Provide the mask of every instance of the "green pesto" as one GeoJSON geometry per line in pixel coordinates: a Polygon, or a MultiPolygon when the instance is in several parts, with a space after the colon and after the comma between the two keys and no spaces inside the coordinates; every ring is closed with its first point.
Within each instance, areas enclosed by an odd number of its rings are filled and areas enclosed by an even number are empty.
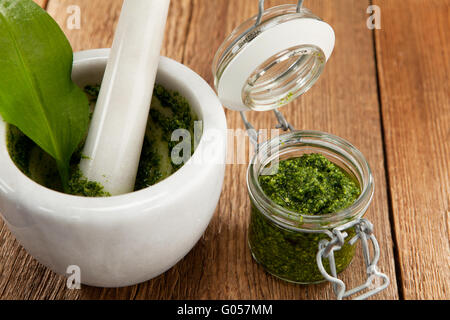
{"type": "MultiPolygon", "coordinates": [[[[159,85],[155,85],[147,128],[140,160],[135,187],[136,191],[150,186],[166,178],[179,169],[182,165],[176,165],[171,162],[171,151],[178,142],[171,142],[171,134],[175,129],[182,128],[190,131],[192,139],[194,139],[193,128],[197,118],[186,99],[177,93],[170,91],[159,85]]],[[[62,192],[62,186],[55,161],[17,128],[10,124],[7,134],[7,144],[10,155],[17,167],[30,178],[40,184],[54,190],[62,192]]],[[[87,158],[81,154],[83,143],[73,155],[71,161],[71,171],[69,185],[69,194],[90,197],[101,197],[110,196],[103,188],[101,184],[87,180],[79,170],[79,164],[82,158],[87,158]]],[[[97,101],[100,85],[89,85],[84,88],[93,109],[97,101]]],[[[191,145],[195,146],[193,140],[191,145]]]]}
{"type": "Polygon", "coordinates": [[[88,98],[90,103],[96,103],[97,101],[100,89],[100,86],[98,85],[86,85],[84,89],[84,91],[86,94],[88,98]]]}
{"type": "Polygon", "coordinates": [[[280,161],[277,169],[274,165],[275,174],[271,175],[263,175],[259,177],[259,182],[265,194],[278,205],[301,214],[312,215],[318,215],[336,212],[349,206],[356,200],[360,193],[360,189],[357,183],[346,172],[322,155],[313,153],[314,154],[305,154],[300,157],[280,161]]]}
{"type": "MultiPolygon", "coordinates": [[[[289,210],[306,215],[318,215],[337,212],[348,207],[358,198],[360,191],[359,184],[342,169],[320,154],[306,154],[300,157],[280,161],[276,174],[259,177],[260,186],[266,195],[275,203],[289,210]]],[[[249,242],[253,256],[270,273],[285,280],[300,283],[310,283],[319,282],[324,280],[316,264],[316,257],[319,241],[330,238],[324,233],[308,233],[290,230],[273,222],[262,213],[252,204],[249,232],[249,242]]],[[[354,228],[345,231],[349,234],[342,249],[335,252],[336,269],[338,273],[344,270],[351,262],[355,251],[355,246],[348,243],[355,234],[354,228]]],[[[323,263],[326,270],[330,273],[328,259],[324,259],[323,263]]]]}
{"type": "MultiPolygon", "coordinates": [[[[7,135],[7,145],[11,158],[18,168],[31,179],[40,184],[54,190],[62,192],[63,188],[56,165],[55,160],[45,152],[26,136],[15,126],[9,125],[7,135]]],[[[103,186],[98,183],[90,181],[84,178],[78,168],[81,157],[81,146],[73,155],[70,164],[71,169],[68,194],[87,196],[85,197],[100,197],[109,196],[109,194],[103,190],[103,186]]]]}
{"type": "Polygon", "coordinates": [[[87,197],[106,197],[111,195],[104,190],[103,186],[99,183],[87,180],[82,174],[82,172],[77,168],[72,171],[71,177],[69,181],[69,193],[75,195],[79,195],[87,197]]]}
{"type": "Polygon", "coordinates": [[[171,154],[172,150],[179,142],[175,141],[171,141],[172,132],[178,129],[185,129],[189,131],[191,135],[191,155],[194,150],[194,123],[198,118],[193,112],[187,100],[177,92],[170,91],[159,85],[155,85],[150,111],[146,134],[143,147],[136,181],[135,190],[139,190],[152,185],[166,178],[181,168],[183,164],[177,165],[171,161],[171,154]]]}

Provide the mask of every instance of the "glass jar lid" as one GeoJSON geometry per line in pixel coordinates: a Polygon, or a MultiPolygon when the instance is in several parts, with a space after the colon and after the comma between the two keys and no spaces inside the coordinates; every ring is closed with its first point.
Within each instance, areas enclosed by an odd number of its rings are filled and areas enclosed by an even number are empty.
{"type": "Polygon", "coordinates": [[[277,6],[264,11],[263,1],[260,1],[260,11],[258,15],[249,19],[235,29],[219,48],[214,58],[213,64],[214,84],[219,97],[225,107],[239,111],[264,111],[277,108],[286,104],[308,90],[316,82],[333,50],[335,41],[335,36],[332,27],[313,14],[308,10],[294,4],[277,6]]]}

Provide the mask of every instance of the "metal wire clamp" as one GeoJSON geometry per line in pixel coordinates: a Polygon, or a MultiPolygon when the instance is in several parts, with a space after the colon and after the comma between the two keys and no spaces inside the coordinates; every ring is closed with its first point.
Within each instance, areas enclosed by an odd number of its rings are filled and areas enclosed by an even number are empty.
{"type": "Polygon", "coordinates": [[[337,277],[336,266],[334,256],[334,251],[341,249],[348,234],[342,231],[338,228],[333,229],[332,232],[326,232],[330,236],[330,240],[323,240],[319,242],[319,249],[316,257],[318,268],[325,279],[332,283],[335,294],[338,300],[349,297],[368,289],[370,290],[354,298],[354,300],[363,300],[378,293],[386,288],[390,283],[389,278],[386,274],[382,273],[378,270],[377,265],[380,255],[380,249],[377,240],[373,233],[373,226],[371,222],[365,219],[359,219],[345,226],[345,230],[354,226],[356,230],[356,235],[349,241],[349,245],[353,245],[360,239],[362,243],[362,248],[364,260],[366,268],[367,279],[365,283],[350,290],[346,291],[346,286],[344,282],[337,277]],[[328,257],[331,274],[331,276],[325,269],[321,260],[328,257]],[[367,241],[370,240],[373,247],[373,258],[371,258],[370,249],[367,241]],[[381,285],[376,285],[375,280],[382,279],[381,285]]]}

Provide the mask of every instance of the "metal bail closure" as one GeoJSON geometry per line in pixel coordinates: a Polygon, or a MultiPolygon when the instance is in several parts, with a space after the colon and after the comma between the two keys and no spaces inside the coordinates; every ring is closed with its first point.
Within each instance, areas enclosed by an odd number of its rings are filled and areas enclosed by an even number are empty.
{"type": "Polygon", "coordinates": [[[259,0],[259,14],[251,18],[236,28],[220,47],[215,56],[213,63],[213,72],[215,80],[215,87],[221,101],[225,107],[239,111],[246,111],[250,110],[263,111],[274,109],[283,106],[307,91],[316,82],[333,50],[335,41],[335,35],[332,27],[313,14],[307,9],[302,8],[302,3],[277,6],[264,11],[264,0],[259,0]]]}
{"type": "Polygon", "coordinates": [[[380,255],[380,249],[377,240],[373,233],[373,227],[372,223],[365,219],[359,219],[349,224],[345,225],[345,229],[355,227],[356,231],[356,235],[348,243],[354,245],[358,239],[361,239],[364,259],[366,267],[367,281],[363,284],[350,290],[346,291],[346,286],[344,282],[337,278],[335,261],[334,256],[334,251],[340,250],[344,244],[344,240],[349,234],[341,231],[342,227],[333,229],[333,232],[326,232],[332,240],[322,240],[319,244],[319,249],[316,257],[318,267],[324,278],[333,284],[334,291],[338,300],[349,297],[364,290],[368,289],[370,290],[354,298],[354,300],[362,300],[374,295],[383,290],[389,285],[389,279],[386,274],[379,272],[377,265],[380,255]],[[328,258],[330,266],[331,276],[325,269],[322,262],[322,258],[328,258]],[[372,243],[374,256],[371,260],[368,240],[372,243]],[[374,284],[379,278],[383,281],[380,285],[374,284]]]}

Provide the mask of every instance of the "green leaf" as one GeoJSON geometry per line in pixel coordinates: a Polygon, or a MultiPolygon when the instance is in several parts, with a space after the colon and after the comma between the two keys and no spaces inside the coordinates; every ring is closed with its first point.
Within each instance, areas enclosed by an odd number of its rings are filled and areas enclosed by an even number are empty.
{"type": "Polygon", "coordinates": [[[85,135],[89,125],[89,105],[88,100],[82,90],[75,85],[71,79],[73,56],[73,51],[66,37],[55,21],[42,9],[31,0],[0,0],[0,114],[5,121],[16,126],[26,135],[56,160],[63,183],[66,189],[69,176],[69,164],[71,156],[85,135]]]}

